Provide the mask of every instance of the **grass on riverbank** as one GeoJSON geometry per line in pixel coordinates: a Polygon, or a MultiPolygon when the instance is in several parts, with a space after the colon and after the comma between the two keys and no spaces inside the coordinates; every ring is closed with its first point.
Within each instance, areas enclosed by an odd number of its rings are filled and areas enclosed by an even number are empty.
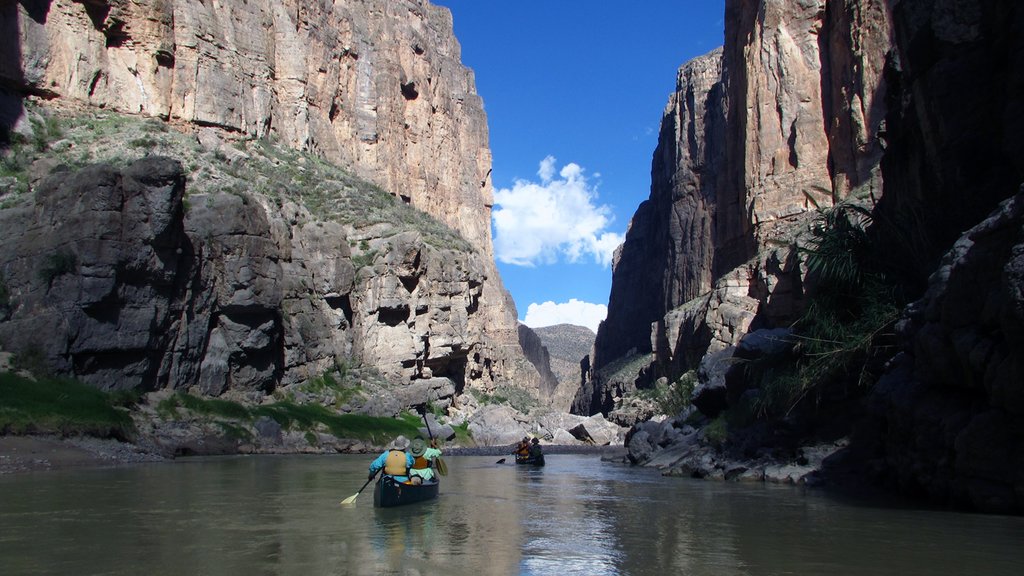
{"type": "Polygon", "coordinates": [[[44,378],[33,380],[8,372],[0,373],[0,432],[7,434],[37,434],[54,433],[66,436],[79,434],[102,437],[126,438],[132,432],[133,424],[128,411],[119,405],[122,401],[122,395],[107,393],[87,385],[69,379],[55,378],[44,378]]]}
{"type": "Polygon", "coordinates": [[[207,416],[243,436],[247,434],[244,427],[254,424],[259,418],[265,417],[275,420],[283,429],[310,432],[325,430],[337,438],[356,439],[379,445],[386,444],[399,434],[412,438],[417,435],[421,422],[418,416],[406,412],[397,418],[372,417],[358,414],[339,414],[319,404],[298,404],[287,400],[250,407],[228,400],[199,397],[179,392],[160,402],[156,410],[166,418],[176,418],[181,409],[207,416]]]}
{"type": "MultiPolygon", "coordinates": [[[[71,379],[55,378],[29,379],[10,372],[0,373],[0,434],[58,434],[64,436],[80,435],[129,439],[135,430],[128,407],[134,399],[122,393],[108,393],[71,379]]],[[[319,404],[301,404],[285,401],[251,407],[224,399],[203,398],[179,392],[162,401],[157,408],[163,418],[173,419],[181,416],[180,410],[207,417],[234,435],[247,439],[251,436],[250,427],[261,417],[273,418],[283,429],[308,432],[325,431],[337,437],[364,441],[377,445],[384,445],[400,434],[411,438],[417,435],[422,422],[416,414],[404,413],[398,418],[385,418],[354,414],[339,414],[319,404]]]]}

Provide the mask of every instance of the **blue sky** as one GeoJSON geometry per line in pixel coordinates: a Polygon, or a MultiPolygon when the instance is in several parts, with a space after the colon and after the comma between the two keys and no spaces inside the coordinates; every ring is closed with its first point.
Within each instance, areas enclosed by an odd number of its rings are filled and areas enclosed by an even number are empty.
{"type": "Polygon", "coordinates": [[[533,328],[567,322],[595,329],[604,317],[611,285],[610,254],[622,240],[637,205],[649,196],[651,161],[661,117],[680,65],[723,44],[724,0],[635,0],[627,2],[606,0],[433,0],[452,11],[456,36],[462,46],[462,63],[473,70],[488,119],[495,197],[492,224],[498,268],[515,301],[520,320],[533,328]]]}

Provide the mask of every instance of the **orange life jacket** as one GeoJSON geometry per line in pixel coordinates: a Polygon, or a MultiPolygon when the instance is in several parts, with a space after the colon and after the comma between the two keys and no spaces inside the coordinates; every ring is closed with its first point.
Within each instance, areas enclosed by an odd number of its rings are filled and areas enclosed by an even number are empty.
{"type": "Polygon", "coordinates": [[[391,476],[405,476],[408,474],[407,467],[407,457],[404,451],[392,449],[387,455],[384,466],[384,473],[391,476]]]}
{"type": "Polygon", "coordinates": [[[414,469],[426,469],[431,467],[431,461],[425,458],[422,455],[414,457],[414,463],[412,467],[414,469]]]}

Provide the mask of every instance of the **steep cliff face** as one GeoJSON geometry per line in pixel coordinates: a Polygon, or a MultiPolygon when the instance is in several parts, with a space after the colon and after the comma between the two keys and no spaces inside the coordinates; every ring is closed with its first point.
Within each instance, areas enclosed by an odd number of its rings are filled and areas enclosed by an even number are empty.
{"type": "MultiPolygon", "coordinates": [[[[674,377],[695,367],[705,353],[730,347],[756,323],[779,324],[792,320],[802,297],[801,273],[793,232],[817,207],[827,207],[853,194],[880,194],[878,164],[883,150],[876,136],[885,116],[884,64],[891,43],[888,10],[882,0],[781,2],[773,0],[727,1],[725,47],[681,67],[675,92],[670,98],[653,162],[651,197],[638,208],[614,266],[608,319],[598,332],[594,366],[597,371],[629,352],[655,354],[653,367],[642,374],[648,381],[660,376],[674,377]]],[[[583,402],[576,407],[585,411],[608,410],[610,406],[583,402]]],[[[629,384],[608,383],[626,390],[629,384]]]]}
{"type": "Polygon", "coordinates": [[[197,2],[166,0],[58,2],[9,4],[3,8],[8,28],[16,26],[17,36],[5,39],[2,70],[4,84],[22,92],[42,95],[58,103],[83,105],[145,115],[256,136],[273,135],[291,147],[316,153],[395,194],[460,231],[470,242],[490,252],[489,208],[492,202],[486,117],[470,71],[460,63],[460,48],[454,37],[450,12],[421,0],[355,2],[241,1],[197,2]]]}
{"type": "Polygon", "coordinates": [[[720,49],[681,66],[677,78],[677,90],[670,98],[663,116],[660,135],[652,166],[652,195],[639,206],[632,219],[625,242],[615,254],[608,316],[598,332],[596,354],[598,361],[621,357],[631,349],[649,353],[651,323],[679,303],[688,301],[710,288],[714,248],[711,242],[716,205],[717,187],[724,150],[724,100],[720,49]]]}
{"type": "Polygon", "coordinates": [[[469,388],[488,390],[513,378],[488,336],[472,327],[487,268],[478,253],[431,243],[422,232],[378,225],[373,236],[363,229],[356,250],[370,255],[354,259],[350,242],[356,231],[340,222],[318,218],[296,202],[240,192],[190,193],[185,203],[186,179],[180,162],[164,157],[146,157],[122,169],[99,163],[78,171],[60,170],[40,181],[31,200],[0,211],[0,237],[9,249],[0,260],[0,277],[6,297],[0,319],[0,343],[21,357],[34,357],[56,373],[69,374],[103,389],[191,389],[210,396],[233,395],[257,400],[277,388],[306,381],[340,365],[372,366],[393,383],[443,384],[444,394],[431,400],[446,407],[469,388]]]}
{"type": "MultiPolygon", "coordinates": [[[[30,98],[57,110],[109,110],[154,117],[197,138],[231,173],[252,159],[245,146],[263,139],[315,155],[393,194],[398,201],[422,210],[457,231],[474,249],[448,251],[413,234],[368,222],[340,226],[302,206],[302,200],[282,208],[274,179],[231,184],[195,190],[204,208],[190,211],[178,250],[192,258],[175,281],[181,283],[152,316],[173,334],[125,346],[143,357],[127,375],[145,375],[146,386],[190,386],[199,382],[203,391],[215,395],[228,388],[263,390],[307,378],[349,357],[376,367],[399,382],[441,375],[455,381],[458,394],[465,385],[489,389],[512,382],[536,390],[540,379],[519,345],[515,307],[496,273],[490,235],[491,182],[486,120],[471,71],[462,66],[449,12],[423,0],[322,3],[253,1],[189,2],[171,0],[58,2],[5,4],[1,9],[6,34],[0,44],[0,74],[6,130],[22,130],[27,123],[23,99],[30,98]]],[[[106,379],[125,367],[127,355],[114,359],[118,344],[109,339],[99,348],[48,350],[52,359],[107,387],[125,387],[127,379],[106,379]],[[105,376],[97,368],[106,349],[112,367],[105,376]]],[[[109,287],[96,289],[102,330],[117,332],[126,308],[134,310],[133,298],[125,299],[122,266],[103,250],[109,287]]],[[[300,165],[285,188],[309,187],[300,165]]],[[[62,246],[40,245],[36,249],[74,251],[78,241],[64,237],[62,246]]],[[[36,291],[28,271],[6,275],[36,291]]],[[[322,201],[328,212],[345,211],[339,198],[322,201]]],[[[80,279],[59,281],[94,283],[86,269],[80,279]]],[[[51,184],[66,196],[71,182],[51,184]]],[[[25,321],[18,308],[7,319],[25,321]]],[[[132,240],[112,245],[129,251],[132,240]]]]}
{"type": "Polygon", "coordinates": [[[1024,295],[1024,197],[1018,188],[1024,181],[1024,109],[1024,6],[1012,1],[982,0],[955,3],[920,0],[899,2],[894,8],[899,58],[892,75],[897,84],[888,121],[890,145],[883,163],[887,190],[878,212],[906,223],[903,237],[886,239],[893,253],[916,265],[907,271],[918,278],[930,272],[923,297],[906,309],[900,327],[903,352],[873,391],[870,404],[873,420],[864,428],[886,479],[908,493],[994,512],[1024,514],[1024,295]]]}

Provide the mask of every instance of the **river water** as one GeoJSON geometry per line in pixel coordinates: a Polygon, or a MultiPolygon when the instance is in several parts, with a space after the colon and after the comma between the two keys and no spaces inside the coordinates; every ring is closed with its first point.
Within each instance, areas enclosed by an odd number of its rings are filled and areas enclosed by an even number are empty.
{"type": "Polygon", "coordinates": [[[1024,575],[1024,518],[957,513],[841,500],[817,490],[665,478],[654,471],[601,461],[597,455],[548,455],[546,468],[536,469],[496,463],[496,456],[450,456],[439,500],[391,509],[372,508],[372,484],[348,507],[339,503],[363,486],[370,457],[351,455],[205,458],[104,469],[66,470],[0,477],[0,575],[473,575],[858,575],[1024,575]]]}

